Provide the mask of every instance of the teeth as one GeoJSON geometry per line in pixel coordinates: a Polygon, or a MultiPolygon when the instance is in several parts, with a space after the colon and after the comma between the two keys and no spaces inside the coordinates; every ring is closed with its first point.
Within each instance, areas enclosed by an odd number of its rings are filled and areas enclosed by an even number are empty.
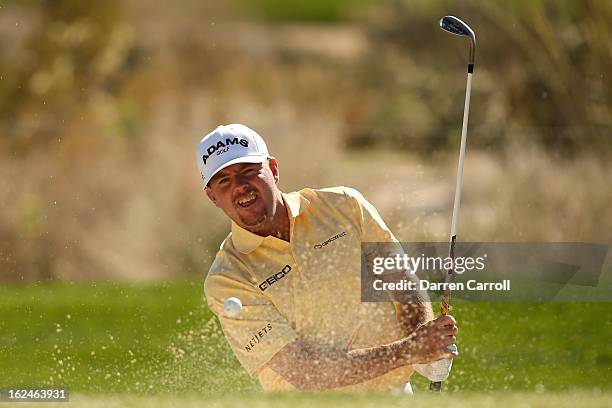
{"type": "Polygon", "coordinates": [[[249,203],[255,199],[256,198],[255,193],[251,192],[246,196],[238,200],[238,204],[242,206],[243,206],[249,203]]]}

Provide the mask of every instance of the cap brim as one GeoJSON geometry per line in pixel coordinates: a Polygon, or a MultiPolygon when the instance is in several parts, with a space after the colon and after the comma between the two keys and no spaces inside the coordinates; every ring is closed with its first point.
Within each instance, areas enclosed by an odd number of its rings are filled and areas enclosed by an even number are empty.
{"type": "Polygon", "coordinates": [[[231,160],[224,164],[213,172],[208,179],[204,179],[204,187],[206,187],[212,178],[220,171],[232,165],[240,163],[262,163],[266,162],[269,158],[268,156],[255,155],[251,156],[247,156],[241,157],[231,160]]]}

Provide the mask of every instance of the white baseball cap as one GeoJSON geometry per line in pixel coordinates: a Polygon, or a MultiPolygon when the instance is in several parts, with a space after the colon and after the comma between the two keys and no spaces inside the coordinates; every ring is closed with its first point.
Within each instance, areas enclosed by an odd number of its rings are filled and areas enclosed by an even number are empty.
{"type": "Polygon", "coordinates": [[[238,163],[262,163],[266,161],[270,158],[266,144],[259,134],[246,126],[241,124],[231,124],[219,126],[200,141],[196,150],[198,167],[205,187],[214,175],[221,170],[231,165],[238,163]]]}

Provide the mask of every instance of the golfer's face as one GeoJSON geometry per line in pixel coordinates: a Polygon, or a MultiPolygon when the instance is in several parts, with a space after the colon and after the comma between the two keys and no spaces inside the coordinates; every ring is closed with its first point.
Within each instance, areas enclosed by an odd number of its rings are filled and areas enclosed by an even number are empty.
{"type": "Polygon", "coordinates": [[[274,194],[276,188],[275,165],[271,166],[267,163],[238,163],[230,166],[222,170],[211,179],[207,191],[209,196],[216,206],[220,208],[235,222],[243,228],[255,229],[263,224],[273,214],[274,194]]]}

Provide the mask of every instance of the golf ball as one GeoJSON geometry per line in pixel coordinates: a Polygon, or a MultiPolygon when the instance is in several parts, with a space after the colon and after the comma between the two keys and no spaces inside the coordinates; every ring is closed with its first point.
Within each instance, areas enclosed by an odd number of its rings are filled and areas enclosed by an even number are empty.
{"type": "Polygon", "coordinates": [[[229,317],[235,317],[239,315],[242,309],[242,305],[241,300],[235,297],[229,297],[224,300],[224,314],[229,317]]]}

